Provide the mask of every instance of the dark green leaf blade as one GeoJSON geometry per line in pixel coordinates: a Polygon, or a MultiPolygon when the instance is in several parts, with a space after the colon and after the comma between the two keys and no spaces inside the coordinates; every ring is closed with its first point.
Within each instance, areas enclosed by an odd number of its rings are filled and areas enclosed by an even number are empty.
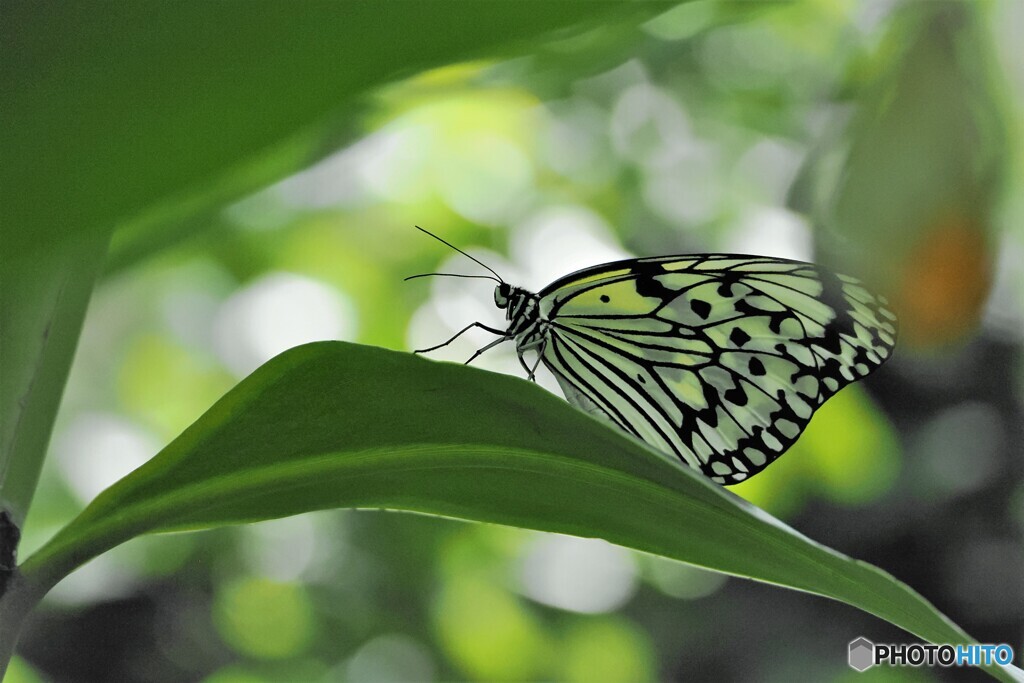
{"type": "MultiPolygon", "coordinates": [[[[337,342],[322,342],[299,347],[276,357],[235,388],[155,458],[110,488],[23,566],[24,577],[44,590],[86,560],[132,537],[147,532],[206,527],[285,516],[329,507],[377,507],[406,510],[595,537],[709,568],[830,597],[864,609],[931,642],[971,642],[970,638],[908,587],[883,572],[821,546],[713,484],[523,380],[380,349],[337,342]]],[[[1020,670],[990,669],[1003,680],[1014,680],[1020,670]]]]}
{"type": "Polygon", "coordinates": [[[351,126],[351,114],[375,87],[425,70],[463,60],[521,53],[523,45],[553,32],[615,19],[639,21],[659,10],[636,3],[525,3],[509,0],[475,3],[433,0],[399,3],[308,1],[299,6],[267,0],[184,1],[166,5],[143,3],[5,3],[0,38],[5,48],[0,87],[4,95],[4,124],[0,129],[4,163],[0,171],[0,223],[10,227],[3,236],[6,254],[35,253],[75,232],[104,231],[154,211],[169,223],[211,204],[219,205],[302,167],[324,145],[325,128],[337,133],[351,126]]]}
{"type": "Polygon", "coordinates": [[[0,131],[0,246],[0,502],[19,525],[28,511],[93,283],[115,230],[113,269],[120,268],[208,225],[223,205],[311,163],[355,134],[355,115],[381,85],[432,68],[465,60],[516,55],[561,31],[575,32],[610,21],[633,24],[660,10],[620,0],[595,7],[572,3],[525,4],[511,0],[477,3],[428,0],[412,3],[346,3],[312,0],[298,7],[269,0],[183,0],[167,6],[144,3],[44,4],[13,0],[4,3],[0,39],[5,49],[0,74],[5,116],[0,131]]]}

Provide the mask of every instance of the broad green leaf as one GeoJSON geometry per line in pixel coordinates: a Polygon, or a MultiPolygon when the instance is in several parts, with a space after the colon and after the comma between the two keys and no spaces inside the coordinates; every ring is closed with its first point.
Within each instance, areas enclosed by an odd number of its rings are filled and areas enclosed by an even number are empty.
{"type": "Polygon", "coordinates": [[[643,7],[633,2],[587,3],[524,3],[513,0],[472,3],[438,0],[396,3],[311,1],[299,5],[265,0],[185,0],[168,5],[145,3],[64,3],[49,5],[15,0],[5,4],[0,30],[5,59],[0,71],[0,89],[4,94],[4,124],[0,129],[4,161],[0,176],[0,223],[5,223],[4,248],[7,253],[40,252],[70,234],[95,230],[106,231],[142,215],[162,223],[255,188],[296,169],[317,152],[329,151],[324,136],[352,130],[351,114],[374,88],[393,80],[456,61],[518,54],[533,39],[575,26],[598,26],[611,19],[647,18],[664,6],[643,7]]]}
{"type": "MultiPolygon", "coordinates": [[[[859,607],[931,642],[970,642],[970,638],[914,591],[881,570],[839,554],[807,538],[669,458],[590,417],[524,380],[385,350],[339,342],[323,342],[298,347],[275,358],[238,385],[155,458],[104,492],[76,519],[23,565],[22,579],[39,594],[88,559],[140,534],[263,520],[331,507],[397,509],[593,537],[732,574],[822,595],[859,607]]],[[[991,668],[1002,680],[1024,680],[1019,670],[991,668]]]]}
{"type": "Polygon", "coordinates": [[[184,0],[167,6],[148,3],[46,4],[14,0],[5,3],[0,29],[5,58],[0,68],[5,120],[0,128],[0,241],[3,251],[0,263],[0,502],[20,525],[30,503],[91,291],[112,232],[120,247],[114,269],[172,243],[183,234],[207,227],[219,206],[300,168],[356,133],[352,115],[381,84],[451,62],[515,54],[558,31],[609,20],[640,21],[658,10],[628,2],[526,4],[511,0],[477,3],[430,0],[402,3],[311,1],[296,5],[265,0],[184,0]]]}

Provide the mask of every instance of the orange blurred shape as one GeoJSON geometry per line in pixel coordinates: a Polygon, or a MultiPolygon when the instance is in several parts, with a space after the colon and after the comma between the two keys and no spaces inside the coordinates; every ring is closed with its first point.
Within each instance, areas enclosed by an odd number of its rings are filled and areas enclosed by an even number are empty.
{"type": "Polygon", "coordinates": [[[920,349],[941,347],[961,340],[975,329],[980,320],[992,279],[992,263],[988,240],[983,227],[977,219],[958,210],[949,212],[940,220],[935,228],[922,231],[922,238],[907,253],[900,285],[896,291],[895,302],[900,322],[900,342],[920,349]]]}

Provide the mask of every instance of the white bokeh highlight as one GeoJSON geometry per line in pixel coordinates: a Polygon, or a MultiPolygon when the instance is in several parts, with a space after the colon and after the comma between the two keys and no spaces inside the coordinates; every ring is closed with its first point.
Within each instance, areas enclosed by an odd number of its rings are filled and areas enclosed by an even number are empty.
{"type": "Polygon", "coordinates": [[[763,138],[751,146],[736,163],[735,172],[738,181],[748,188],[755,189],[763,202],[774,205],[782,205],[786,203],[788,193],[804,160],[804,150],[789,141],[773,138],[763,138]]]}
{"type": "Polygon", "coordinates": [[[436,132],[429,126],[399,119],[366,139],[373,145],[372,153],[360,156],[359,177],[363,185],[371,194],[380,199],[402,203],[413,203],[425,201],[430,194],[430,185],[423,180],[436,147],[436,132]]]}
{"type": "Polygon", "coordinates": [[[721,154],[715,146],[697,141],[680,150],[679,155],[673,162],[660,167],[648,169],[643,173],[642,191],[645,202],[656,215],[671,224],[686,227],[712,220],[720,211],[725,201],[725,195],[719,167],[721,163],[721,154]]]}
{"type": "Polygon", "coordinates": [[[593,185],[611,182],[617,169],[610,156],[610,144],[607,139],[608,115],[603,109],[592,103],[581,101],[563,105],[557,102],[548,104],[543,110],[541,117],[543,121],[537,153],[542,163],[552,170],[576,183],[593,185]]]}
{"type": "Polygon", "coordinates": [[[400,634],[387,634],[376,637],[359,648],[344,667],[344,680],[354,683],[391,683],[395,681],[417,681],[428,682],[435,679],[435,665],[428,649],[413,638],[400,634]]]}
{"type": "Polygon", "coordinates": [[[78,607],[129,596],[137,591],[141,582],[138,572],[128,567],[123,560],[108,553],[95,558],[73,572],[57,584],[47,595],[47,601],[52,604],[70,607],[78,607]]]}
{"type": "Polygon", "coordinates": [[[681,103],[665,90],[649,83],[639,83],[628,88],[619,96],[613,108],[610,123],[610,133],[614,148],[620,156],[645,167],[663,169],[673,165],[686,154],[693,143],[690,120],[681,103]]]}
{"type": "Polygon", "coordinates": [[[537,602],[568,611],[591,614],[613,611],[628,602],[636,590],[636,567],[632,556],[627,550],[598,539],[586,539],[556,534],[546,534],[537,538],[528,548],[523,561],[521,577],[521,592],[537,602]]]}
{"type": "Polygon", "coordinates": [[[290,348],[305,343],[324,340],[353,339],[357,329],[356,309],[346,296],[333,287],[308,277],[291,273],[277,272],[262,277],[236,293],[222,304],[214,324],[214,342],[217,353],[223,363],[239,377],[246,376],[269,359],[290,348]]]}
{"type": "Polygon", "coordinates": [[[771,206],[754,206],[744,213],[735,229],[727,238],[725,251],[733,253],[759,255],[807,261],[813,260],[813,241],[810,227],[806,219],[795,213],[783,208],[771,206]]]}
{"type": "Polygon", "coordinates": [[[85,413],[76,417],[58,436],[53,447],[54,458],[62,477],[73,494],[83,503],[91,502],[100,492],[144,463],[160,450],[160,443],[155,436],[139,425],[121,416],[103,413],[85,413]]]}
{"type": "Polygon", "coordinates": [[[523,265],[527,272],[525,281],[512,283],[537,291],[563,276],[583,268],[632,257],[629,253],[618,244],[610,227],[600,215],[585,206],[567,204],[546,207],[529,215],[511,231],[512,238],[511,253],[514,261],[523,265]]]}
{"type": "Polygon", "coordinates": [[[440,159],[436,170],[439,194],[451,208],[469,221],[484,225],[497,225],[513,216],[521,206],[523,199],[533,194],[534,170],[530,159],[519,145],[504,136],[481,133],[471,133],[456,139],[446,155],[440,159]]]}
{"type": "Polygon", "coordinates": [[[248,567],[254,575],[264,576],[279,582],[289,582],[299,580],[313,564],[317,548],[317,531],[313,515],[299,515],[281,519],[266,521],[244,527],[242,547],[242,555],[248,567]]]}
{"type": "Polygon", "coordinates": [[[679,562],[655,556],[648,556],[648,578],[659,590],[667,595],[680,599],[691,600],[699,599],[710,595],[718,591],[727,581],[726,575],[713,572],[679,562]]]}

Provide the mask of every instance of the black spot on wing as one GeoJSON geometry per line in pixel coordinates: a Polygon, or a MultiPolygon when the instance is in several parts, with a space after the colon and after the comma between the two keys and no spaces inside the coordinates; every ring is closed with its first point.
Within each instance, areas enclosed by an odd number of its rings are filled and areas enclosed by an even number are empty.
{"type": "Polygon", "coordinates": [[[729,338],[731,343],[738,348],[744,347],[743,346],[752,339],[745,331],[738,327],[734,327],[729,338]]]}
{"type": "Polygon", "coordinates": [[[707,302],[699,299],[690,299],[690,305],[695,314],[705,320],[708,318],[712,309],[711,305],[707,302]]]}
{"type": "Polygon", "coordinates": [[[817,346],[834,355],[839,355],[842,351],[842,338],[839,326],[832,322],[825,326],[823,335],[820,339],[812,340],[813,345],[817,346]]]}
{"type": "Polygon", "coordinates": [[[736,406],[745,406],[748,402],[748,396],[741,386],[738,385],[723,392],[723,398],[729,402],[736,406]]]}
{"type": "Polygon", "coordinates": [[[733,285],[739,281],[740,274],[732,271],[727,271],[719,274],[717,276],[719,283],[720,283],[717,290],[718,295],[724,298],[733,298],[733,285]]]}
{"type": "Polygon", "coordinates": [[[707,382],[702,377],[698,377],[702,387],[702,391],[706,408],[694,410],[695,415],[713,428],[718,427],[719,419],[717,407],[720,403],[717,389],[707,382]]]}
{"type": "Polygon", "coordinates": [[[631,271],[635,277],[635,289],[640,296],[656,298],[664,302],[672,300],[678,294],[673,290],[668,288],[656,277],[668,273],[660,263],[640,261],[632,266],[631,271]]]}
{"type": "Polygon", "coordinates": [[[754,376],[766,376],[766,369],[761,361],[755,357],[751,357],[748,366],[749,372],[754,376]]]}

